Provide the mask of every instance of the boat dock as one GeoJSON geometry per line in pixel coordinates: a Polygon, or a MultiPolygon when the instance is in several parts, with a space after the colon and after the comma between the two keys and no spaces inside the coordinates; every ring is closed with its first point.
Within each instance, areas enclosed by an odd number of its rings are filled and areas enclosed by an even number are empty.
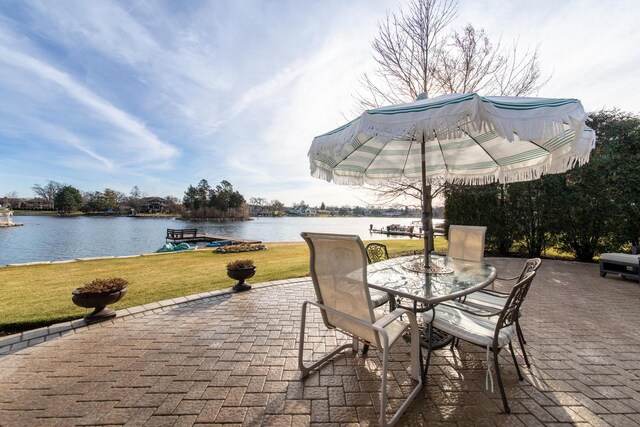
{"type": "MultiPolygon", "coordinates": [[[[370,227],[370,233],[382,234],[387,235],[405,236],[410,237],[423,238],[422,228],[414,226],[404,226],[393,225],[379,228],[370,227]]],[[[444,228],[434,228],[434,236],[444,236],[444,228]]]]}
{"type": "Polygon", "coordinates": [[[231,241],[235,244],[257,244],[262,242],[258,240],[254,240],[210,234],[198,233],[198,229],[193,228],[189,229],[167,229],[166,238],[166,242],[179,243],[215,242],[220,241],[231,241]]]}

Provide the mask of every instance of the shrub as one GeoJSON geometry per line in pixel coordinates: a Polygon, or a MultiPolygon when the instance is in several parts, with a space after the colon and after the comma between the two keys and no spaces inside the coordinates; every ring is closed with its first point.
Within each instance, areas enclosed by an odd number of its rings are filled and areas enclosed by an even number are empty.
{"type": "Polygon", "coordinates": [[[247,259],[243,259],[245,260],[236,260],[228,263],[226,268],[232,270],[237,269],[246,269],[255,267],[253,260],[247,259]]]}
{"type": "Polygon", "coordinates": [[[76,289],[77,293],[81,294],[92,293],[110,293],[120,291],[126,287],[130,284],[125,279],[114,277],[115,278],[101,279],[96,279],[82,287],[76,289]]]}
{"type": "Polygon", "coordinates": [[[261,244],[241,244],[237,245],[233,245],[223,246],[219,247],[214,250],[215,253],[233,253],[254,251],[265,250],[267,249],[265,245],[261,244]]]}

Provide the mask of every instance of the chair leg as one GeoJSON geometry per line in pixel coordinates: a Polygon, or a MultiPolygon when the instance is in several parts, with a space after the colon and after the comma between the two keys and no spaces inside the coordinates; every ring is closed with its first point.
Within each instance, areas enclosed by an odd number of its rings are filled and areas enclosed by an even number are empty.
{"type": "Polygon", "coordinates": [[[494,357],[494,364],[499,387],[503,403],[505,413],[511,413],[507,400],[506,395],[502,381],[500,371],[498,359],[498,354],[499,350],[492,349],[494,357]]]}
{"type": "Polygon", "coordinates": [[[307,377],[310,372],[318,367],[342,351],[353,346],[355,344],[346,344],[339,347],[327,354],[319,360],[309,366],[304,365],[303,357],[306,325],[306,316],[308,301],[304,301],[302,305],[300,336],[300,341],[298,355],[298,367],[301,372],[301,378],[303,379],[307,377]]]}
{"type": "Polygon", "coordinates": [[[529,362],[525,347],[526,342],[522,333],[518,320],[517,319],[515,323],[516,325],[516,331],[518,339],[519,344],[522,351],[526,366],[530,369],[531,365],[530,362],[529,362]]]}
{"type": "Polygon", "coordinates": [[[426,384],[426,377],[428,370],[429,367],[432,350],[433,338],[432,340],[433,328],[431,321],[428,325],[429,333],[427,356],[423,372],[422,373],[422,378],[423,384],[427,385],[426,384]]]}
{"type": "Polygon", "coordinates": [[[383,365],[381,381],[380,398],[380,425],[383,426],[387,425],[386,417],[387,389],[386,391],[387,375],[388,353],[388,346],[383,349],[383,365]]]}
{"type": "Polygon", "coordinates": [[[522,344],[527,344],[526,339],[525,341],[524,336],[522,332],[521,328],[519,324],[519,320],[516,318],[515,324],[516,322],[516,328],[517,332],[521,338],[522,340],[522,344]]]}
{"type": "Polygon", "coordinates": [[[422,379],[418,372],[417,378],[415,370],[418,364],[417,357],[420,358],[419,341],[419,335],[417,325],[415,319],[411,322],[412,326],[411,377],[418,380],[418,382],[408,397],[404,401],[399,409],[395,413],[390,420],[386,420],[387,392],[387,382],[389,351],[389,344],[388,337],[385,332],[381,338],[386,344],[383,345],[382,358],[383,366],[381,379],[380,400],[380,426],[384,427],[395,425],[414,399],[416,398],[423,385],[422,379]]]}
{"type": "Polygon", "coordinates": [[[511,353],[512,358],[514,362],[519,379],[522,380],[524,379],[521,373],[518,362],[517,363],[516,355],[511,342],[509,342],[509,349],[511,353]]]}

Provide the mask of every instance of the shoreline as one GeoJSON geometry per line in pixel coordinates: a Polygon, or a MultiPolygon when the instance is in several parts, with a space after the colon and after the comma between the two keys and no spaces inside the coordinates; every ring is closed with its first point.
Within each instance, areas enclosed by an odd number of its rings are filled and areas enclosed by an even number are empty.
{"type": "MultiPolygon", "coordinates": [[[[13,267],[48,265],[64,264],[77,262],[88,261],[112,259],[118,259],[137,258],[135,257],[175,254],[188,253],[196,251],[210,250],[213,252],[215,248],[212,248],[204,246],[196,246],[196,249],[190,250],[166,252],[155,252],[129,255],[113,256],[84,257],[64,260],[44,261],[37,261],[22,263],[12,263],[4,265],[0,265],[0,269],[4,268],[13,267]]],[[[302,244],[305,242],[301,241],[299,242],[267,242],[262,244],[270,247],[289,246],[302,244]]],[[[238,252],[242,254],[246,252],[238,252]]],[[[250,251],[245,253],[251,253],[250,251]]]]}
{"type": "Polygon", "coordinates": [[[32,215],[23,217],[24,227],[7,229],[1,237],[10,243],[0,257],[0,268],[5,266],[59,263],[88,258],[115,258],[153,253],[165,243],[166,229],[174,228],[193,227],[204,233],[210,233],[247,239],[251,237],[266,242],[270,245],[303,243],[298,230],[311,230],[349,234],[359,234],[363,240],[391,240],[408,238],[405,236],[391,236],[370,234],[369,230],[371,223],[376,227],[391,221],[407,224],[414,219],[346,218],[256,218],[252,221],[230,222],[228,226],[219,226],[217,222],[198,221],[193,223],[154,216],[145,217],[156,219],[149,221],[138,221],[134,218],[120,217],[111,221],[105,217],[97,217],[85,216],[83,221],[75,221],[80,218],[32,215]]]}

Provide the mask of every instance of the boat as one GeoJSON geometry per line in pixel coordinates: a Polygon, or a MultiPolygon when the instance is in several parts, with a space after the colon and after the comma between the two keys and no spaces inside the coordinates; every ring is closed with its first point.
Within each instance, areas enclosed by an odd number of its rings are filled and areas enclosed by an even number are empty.
{"type": "Polygon", "coordinates": [[[210,247],[217,247],[231,245],[235,243],[234,241],[230,240],[222,240],[218,241],[211,242],[205,245],[205,246],[210,247]]]}
{"type": "Polygon", "coordinates": [[[376,229],[370,224],[370,232],[375,233],[390,235],[401,235],[413,237],[420,237],[422,234],[422,230],[421,225],[417,226],[413,224],[408,226],[399,224],[391,224],[381,228],[376,229]]]}
{"type": "MultiPolygon", "coordinates": [[[[370,232],[373,233],[413,237],[423,237],[423,233],[422,222],[419,220],[415,221],[412,221],[410,225],[392,224],[377,229],[373,227],[373,224],[370,225],[370,232]]],[[[434,235],[444,235],[444,230],[441,228],[434,227],[434,235]]]]}
{"type": "Polygon", "coordinates": [[[192,246],[187,243],[182,242],[184,243],[175,244],[169,243],[164,244],[161,248],[156,251],[156,253],[173,252],[189,250],[195,250],[197,246],[192,246]]]}

